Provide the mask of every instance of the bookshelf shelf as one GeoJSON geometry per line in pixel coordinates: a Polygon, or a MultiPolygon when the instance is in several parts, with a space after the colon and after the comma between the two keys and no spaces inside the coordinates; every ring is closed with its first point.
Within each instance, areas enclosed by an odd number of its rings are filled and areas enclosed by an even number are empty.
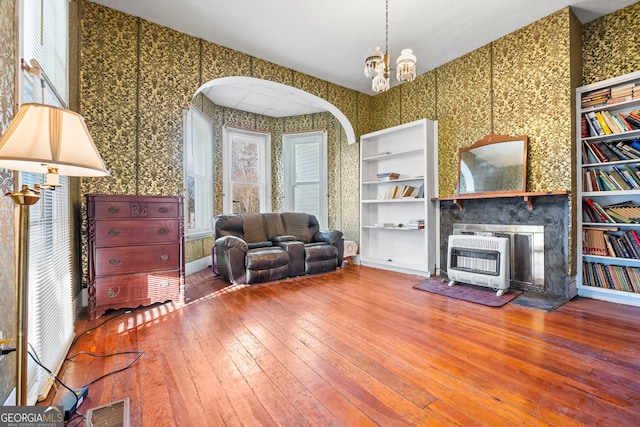
{"type": "Polygon", "coordinates": [[[362,202],[360,203],[367,204],[375,204],[398,203],[424,203],[424,199],[422,198],[404,198],[400,199],[386,199],[366,200],[362,200],[362,202]]]}
{"type": "Polygon", "coordinates": [[[437,123],[426,119],[417,121],[363,135],[360,141],[361,157],[360,174],[360,260],[363,265],[426,276],[432,275],[435,269],[436,249],[436,206],[432,199],[437,192],[437,123]],[[413,221],[424,221],[424,229],[411,228],[406,225],[413,221]],[[378,180],[378,176],[387,176],[395,173],[398,179],[378,180]],[[393,227],[381,227],[374,224],[393,224],[393,227]]]}
{"type": "Polygon", "coordinates": [[[378,180],[374,181],[370,181],[362,182],[363,185],[388,185],[393,183],[410,182],[423,181],[425,177],[409,177],[405,178],[399,178],[395,180],[383,181],[378,180]]]}
{"type": "Polygon", "coordinates": [[[576,93],[577,129],[577,198],[579,206],[577,226],[578,230],[577,253],[578,262],[577,289],[579,295],[624,304],[640,306],[640,144],[633,142],[640,137],[640,128],[634,121],[640,107],[640,71],[578,88],[576,93]],[[600,104],[587,108],[582,108],[586,104],[600,102],[600,104]],[[605,127],[612,126],[607,133],[605,127]],[[617,99],[613,103],[607,99],[617,99]],[[595,122],[601,123],[599,129],[595,122]]]}
{"type": "Polygon", "coordinates": [[[590,112],[594,112],[603,111],[611,109],[617,109],[615,110],[623,109],[627,109],[631,108],[632,109],[636,107],[640,107],[640,98],[636,99],[630,99],[632,100],[617,103],[604,105],[588,108],[581,109],[580,111],[582,114],[590,112]]]}
{"type": "Polygon", "coordinates": [[[588,142],[594,142],[620,140],[639,138],[640,134],[640,130],[635,130],[633,131],[629,131],[604,135],[596,136],[591,136],[583,138],[582,140],[588,142]]]}
{"type": "Polygon", "coordinates": [[[421,149],[417,149],[405,151],[390,152],[386,152],[368,157],[362,158],[362,162],[377,161],[386,159],[390,159],[398,157],[409,156],[417,156],[422,155],[424,149],[420,148],[421,149]]]}
{"type": "Polygon", "coordinates": [[[397,226],[391,227],[380,227],[369,225],[364,225],[363,228],[379,230],[386,230],[399,231],[404,232],[402,231],[413,232],[422,232],[425,230],[423,229],[417,229],[406,227],[395,227],[397,226]]]}

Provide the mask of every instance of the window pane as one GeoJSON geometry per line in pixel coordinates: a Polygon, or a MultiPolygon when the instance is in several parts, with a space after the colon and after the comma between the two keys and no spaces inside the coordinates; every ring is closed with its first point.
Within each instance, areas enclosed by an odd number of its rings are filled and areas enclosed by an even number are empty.
{"type": "Polygon", "coordinates": [[[185,209],[185,219],[186,233],[189,237],[211,233],[212,229],[213,203],[213,149],[214,139],[212,122],[196,109],[191,109],[184,112],[184,125],[183,135],[184,139],[185,209]]]}
{"type": "Polygon", "coordinates": [[[318,195],[320,191],[320,187],[317,183],[315,184],[299,185],[295,186],[294,191],[295,197],[294,195],[295,202],[294,211],[299,212],[304,212],[313,214],[317,216],[320,210],[319,198],[318,195]]]}
{"type": "Polygon", "coordinates": [[[247,139],[238,137],[239,138],[234,138],[232,146],[232,181],[237,182],[254,183],[258,183],[260,175],[259,160],[259,148],[258,144],[247,139]]]}
{"type": "Polygon", "coordinates": [[[260,185],[252,184],[232,183],[233,207],[233,213],[260,213],[260,185]]]}
{"type": "Polygon", "coordinates": [[[312,181],[316,182],[320,180],[320,162],[319,143],[299,143],[295,145],[295,182],[308,182],[312,181]]]}

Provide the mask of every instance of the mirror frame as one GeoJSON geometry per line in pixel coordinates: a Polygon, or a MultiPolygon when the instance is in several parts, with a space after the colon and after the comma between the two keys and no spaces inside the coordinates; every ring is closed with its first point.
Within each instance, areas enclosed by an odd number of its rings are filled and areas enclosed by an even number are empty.
{"type": "Polygon", "coordinates": [[[460,148],[458,152],[458,172],[456,190],[456,195],[460,197],[492,196],[501,195],[510,195],[508,194],[518,195],[526,192],[527,162],[528,139],[527,135],[513,136],[494,134],[490,134],[472,144],[471,146],[460,148]],[[522,182],[519,190],[502,190],[483,192],[474,192],[460,193],[461,173],[462,157],[464,153],[481,147],[508,142],[512,142],[516,141],[524,141],[523,154],[522,182]]]}

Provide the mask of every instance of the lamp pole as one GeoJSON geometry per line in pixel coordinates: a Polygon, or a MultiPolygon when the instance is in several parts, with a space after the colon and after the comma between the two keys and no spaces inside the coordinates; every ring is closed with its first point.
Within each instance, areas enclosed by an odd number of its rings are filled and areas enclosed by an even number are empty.
{"type": "Polygon", "coordinates": [[[16,299],[17,315],[16,372],[16,405],[21,406],[27,406],[27,401],[28,331],[29,277],[28,273],[29,251],[29,218],[30,206],[36,203],[39,199],[38,188],[36,190],[30,189],[27,185],[23,185],[20,192],[9,194],[14,203],[19,206],[18,260],[16,299]]]}

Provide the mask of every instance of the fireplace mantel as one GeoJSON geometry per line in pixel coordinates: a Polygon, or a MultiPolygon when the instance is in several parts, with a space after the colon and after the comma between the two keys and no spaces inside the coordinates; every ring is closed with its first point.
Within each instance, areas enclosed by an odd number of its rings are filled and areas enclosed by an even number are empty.
{"type": "Polygon", "coordinates": [[[536,197],[545,196],[566,195],[570,193],[568,190],[555,190],[557,191],[537,192],[521,192],[517,191],[511,192],[502,192],[494,194],[487,193],[477,194],[468,194],[451,197],[435,198],[432,200],[443,201],[451,201],[461,210],[463,210],[463,200],[484,199],[502,198],[513,197],[522,197],[527,206],[528,210],[530,211],[534,210],[533,201],[536,197]]]}

